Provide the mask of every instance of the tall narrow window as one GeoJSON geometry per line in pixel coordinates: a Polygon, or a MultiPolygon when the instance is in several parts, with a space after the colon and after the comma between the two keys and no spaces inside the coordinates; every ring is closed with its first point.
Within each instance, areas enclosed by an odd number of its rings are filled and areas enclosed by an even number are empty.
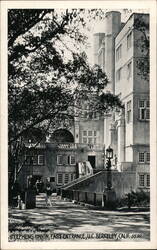
{"type": "Polygon", "coordinates": [[[69,181],[69,173],[65,173],[64,178],[64,182],[66,185],[69,181]]]}
{"type": "Polygon", "coordinates": [[[33,158],[33,165],[38,165],[38,161],[39,159],[37,155],[34,155],[33,158]]]}
{"type": "Polygon", "coordinates": [[[122,70],[123,69],[119,68],[116,73],[116,81],[120,81],[121,79],[122,70]]]}
{"type": "Polygon", "coordinates": [[[131,101],[127,102],[127,122],[128,124],[131,120],[131,101]]]}
{"type": "Polygon", "coordinates": [[[71,155],[70,158],[70,165],[75,165],[76,161],[75,163],[75,155],[71,155]]]}
{"type": "Polygon", "coordinates": [[[146,181],[147,187],[150,187],[150,176],[151,175],[147,174],[147,178],[146,181]]]}
{"type": "Polygon", "coordinates": [[[132,74],[132,62],[129,62],[127,66],[127,79],[129,80],[132,74]]]}
{"type": "Polygon", "coordinates": [[[63,163],[63,156],[61,155],[57,155],[57,165],[62,165],[63,163]]]}
{"type": "Polygon", "coordinates": [[[150,113],[149,100],[139,100],[139,119],[142,120],[149,120],[150,118],[150,113]]]}
{"type": "Polygon", "coordinates": [[[147,152],[146,155],[146,162],[150,162],[150,152],[147,152]]]}
{"type": "Polygon", "coordinates": [[[118,61],[122,56],[122,45],[118,45],[120,46],[116,49],[116,61],[118,61]]]}
{"type": "Polygon", "coordinates": [[[140,174],[139,177],[139,186],[144,187],[145,186],[145,182],[144,179],[145,179],[144,176],[145,178],[144,174],[140,174]]]}
{"type": "Polygon", "coordinates": [[[38,155],[38,165],[44,165],[44,155],[38,155]]]}
{"type": "Polygon", "coordinates": [[[139,163],[144,163],[145,161],[145,156],[144,152],[139,152],[139,163]]]}
{"type": "Polygon", "coordinates": [[[127,37],[127,49],[129,49],[132,45],[132,32],[130,32],[127,37]]]}
{"type": "Polygon", "coordinates": [[[60,184],[58,185],[63,184],[63,174],[62,173],[58,173],[57,176],[57,184],[60,184]]]}

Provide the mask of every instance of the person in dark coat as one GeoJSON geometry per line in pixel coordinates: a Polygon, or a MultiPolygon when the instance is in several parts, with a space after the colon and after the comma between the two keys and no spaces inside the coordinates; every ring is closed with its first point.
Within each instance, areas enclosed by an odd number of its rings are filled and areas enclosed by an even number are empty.
{"type": "Polygon", "coordinates": [[[46,202],[46,206],[48,206],[48,202],[50,206],[52,206],[51,199],[51,195],[52,193],[50,184],[48,184],[50,183],[46,184],[46,195],[45,200],[46,202]]]}

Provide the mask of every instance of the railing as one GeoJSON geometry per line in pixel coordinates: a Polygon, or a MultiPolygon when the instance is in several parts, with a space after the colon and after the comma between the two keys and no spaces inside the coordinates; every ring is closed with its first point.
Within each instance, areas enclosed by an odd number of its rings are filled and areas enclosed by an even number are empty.
{"type": "Polygon", "coordinates": [[[78,149],[78,148],[82,149],[87,148],[91,150],[102,150],[104,146],[105,145],[99,144],[92,144],[76,143],[60,143],[59,145],[58,143],[58,148],[61,149],[78,149]]]}
{"type": "Polygon", "coordinates": [[[58,144],[58,148],[61,149],[77,149],[77,144],[75,143],[61,143],[63,144],[58,144]]]}
{"type": "Polygon", "coordinates": [[[89,192],[77,190],[62,190],[61,196],[63,197],[61,198],[66,198],[70,200],[70,201],[74,201],[83,205],[88,204],[95,206],[99,206],[104,207],[105,205],[106,197],[104,193],[102,192],[89,192]]]}

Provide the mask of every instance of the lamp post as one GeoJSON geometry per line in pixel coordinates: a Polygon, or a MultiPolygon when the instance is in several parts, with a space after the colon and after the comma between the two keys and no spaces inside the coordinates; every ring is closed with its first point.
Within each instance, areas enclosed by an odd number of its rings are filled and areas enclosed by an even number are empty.
{"type": "Polygon", "coordinates": [[[29,155],[30,153],[29,158],[30,168],[29,172],[30,172],[28,179],[28,188],[31,188],[32,186],[33,172],[33,161],[32,148],[33,148],[32,145],[33,145],[31,140],[29,140],[29,146],[28,144],[29,151],[29,155]]]}
{"type": "Polygon", "coordinates": [[[112,180],[111,176],[112,178],[111,173],[111,160],[113,157],[113,149],[109,146],[106,150],[107,166],[106,164],[107,174],[107,190],[111,190],[112,186],[112,180]]]}

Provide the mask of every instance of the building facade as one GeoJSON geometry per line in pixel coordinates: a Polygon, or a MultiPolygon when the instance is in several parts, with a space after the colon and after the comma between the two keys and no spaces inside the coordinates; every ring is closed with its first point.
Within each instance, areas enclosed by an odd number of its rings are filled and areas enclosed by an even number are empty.
{"type": "MultiPolygon", "coordinates": [[[[22,180],[22,185],[27,185],[27,178],[30,174],[34,177],[34,181],[41,179],[45,182],[48,177],[53,188],[57,188],[74,180],[85,175],[96,173],[105,168],[105,150],[109,145],[113,148],[115,157],[112,163],[113,167],[119,172],[125,172],[125,176],[134,173],[136,177],[136,183],[130,183],[129,186],[136,189],[139,188],[149,190],[150,180],[149,170],[150,164],[149,135],[149,82],[141,77],[138,71],[137,61],[141,56],[141,51],[136,43],[141,37],[141,33],[134,28],[135,19],[142,14],[132,14],[125,24],[121,22],[121,16],[120,12],[114,11],[106,13],[104,24],[104,32],[94,34],[94,63],[100,65],[108,77],[109,83],[105,90],[113,93],[119,96],[124,105],[124,110],[121,112],[107,115],[103,117],[96,113],[92,113],[86,112],[88,104],[84,103],[84,111],[76,118],[69,130],[65,129],[64,127],[57,130],[46,140],[39,144],[32,155],[33,144],[29,143],[26,145],[25,158],[25,163],[20,175],[20,180],[22,180]]],[[[149,23],[149,16],[145,14],[142,17],[145,23],[149,23]]]]}
{"type": "Polygon", "coordinates": [[[140,46],[141,45],[140,41],[143,41],[144,37],[143,33],[135,27],[135,22],[140,19],[148,26],[149,24],[149,14],[132,14],[126,23],[121,23],[120,14],[121,13],[112,11],[112,12],[107,13],[105,20],[104,33],[100,33],[95,34],[94,43],[95,43],[94,52],[95,63],[98,63],[107,74],[111,83],[110,91],[114,94],[119,96],[125,106],[123,112],[116,113],[109,118],[106,118],[104,122],[105,126],[104,132],[106,136],[110,134],[109,141],[104,141],[105,145],[110,144],[113,148],[117,158],[117,167],[118,171],[135,171],[136,175],[136,181],[137,187],[148,190],[150,185],[150,177],[149,173],[150,163],[149,132],[149,116],[150,111],[149,102],[149,81],[143,77],[138,67],[138,61],[145,56],[145,51],[142,50],[140,46]]]}

